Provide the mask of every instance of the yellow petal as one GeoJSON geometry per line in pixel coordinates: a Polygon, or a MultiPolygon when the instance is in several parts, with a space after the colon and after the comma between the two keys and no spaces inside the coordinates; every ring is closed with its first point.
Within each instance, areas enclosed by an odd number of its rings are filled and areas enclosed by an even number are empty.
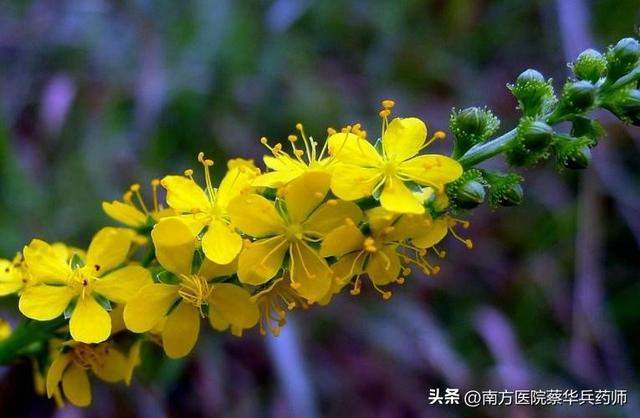
{"type": "Polygon", "coordinates": [[[127,358],[119,351],[110,346],[100,346],[99,349],[104,349],[104,354],[102,358],[102,362],[93,365],[92,370],[94,374],[104,381],[112,383],[118,382],[126,378],[129,370],[127,358]]]}
{"type": "Polygon", "coordinates": [[[438,243],[447,235],[448,229],[447,219],[441,218],[433,221],[432,225],[421,230],[412,240],[413,245],[419,248],[430,248],[438,243]]]}
{"type": "Polygon", "coordinates": [[[127,358],[127,372],[125,376],[125,383],[129,386],[133,377],[133,373],[135,369],[141,362],[140,351],[141,351],[142,339],[137,339],[130,348],[127,358]]]}
{"type": "Polygon", "coordinates": [[[255,177],[255,172],[242,167],[238,167],[229,170],[222,180],[216,194],[215,205],[220,208],[225,209],[230,201],[249,187],[255,177]]]}
{"type": "Polygon", "coordinates": [[[381,206],[388,211],[400,213],[410,213],[421,214],[425,212],[425,208],[407,187],[397,177],[388,177],[385,183],[380,199],[381,206]]]}
{"type": "Polygon", "coordinates": [[[261,237],[268,236],[283,232],[285,227],[284,222],[276,210],[273,202],[257,194],[250,194],[248,195],[241,195],[233,199],[228,206],[228,211],[232,222],[238,229],[251,236],[256,237],[261,237]]]}
{"type": "Polygon", "coordinates": [[[66,262],[58,257],[56,251],[47,243],[38,239],[33,239],[29,245],[24,248],[23,252],[30,274],[34,280],[39,281],[66,283],[68,277],[71,273],[71,269],[66,262]]]}
{"type": "Polygon", "coordinates": [[[170,314],[167,318],[162,334],[163,347],[168,357],[173,358],[180,358],[186,356],[193,348],[197,342],[200,325],[200,315],[198,309],[191,305],[185,302],[181,302],[170,314]]]}
{"type": "Polygon", "coordinates": [[[307,169],[306,165],[296,160],[287,155],[281,155],[277,157],[269,156],[263,156],[264,163],[267,167],[274,171],[263,174],[257,177],[253,182],[253,186],[258,187],[268,187],[277,188],[285,185],[304,173],[307,169]]]}
{"type": "Polygon", "coordinates": [[[53,394],[57,389],[62,377],[64,371],[72,360],[71,354],[61,354],[54,358],[51,364],[47,373],[46,382],[47,395],[50,399],[53,395],[53,394]]]}
{"type": "Polygon", "coordinates": [[[162,186],[167,190],[166,200],[168,205],[179,212],[208,211],[211,206],[209,199],[205,191],[192,180],[183,176],[170,175],[164,177],[161,181],[162,186]]]}
{"type": "Polygon", "coordinates": [[[175,217],[170,218],[165,218],[155,225],[151,233],[152,238],[155,248],[157,261],[168,271],[178,274],[191,274],[192,261],[196,246],[197,238],[193,230],[179,218],[175,217]]]}
{"type": "Polygon", "coordinates": [[[398,277],[400,273],[401,267],[399,258],[395,250],[392,246],[385,246],[370,256],[366,267],[366,271],[372,281],[377,285],[385,285],[395,281],[398,277]]]}
{"type": "Polygon", "coordinates": [[[146,269],[140,266],[132,265],[114,271],[101,278],[97,279],[94,283],[93,290],[110,300],[117,303],[125,303],[134,296],[144,286],[153,282],[150,272],[146,269]]]}
{"type": "Polygon", "coordinates": [[[445,156],[431,154],[429,155],[422,155],[403,162],[398,166],[398,173],[420,184],[432,186],[440,189],[446,184],[456,180],[462,175],[463,171],[462,167],[457,161],[445,156]]]}
{"type": "Polygon", "coordinates": [[[102,205],[103,211],[111,218],[123,224],[134,228],[146,225],[147,215],[136,208],[132,205],[115,200],[111,202],[103,202],[102,205]]]}
{"type": "Polygon", "coordinates": [[[332,286],[332,292],[337,293],[356,275],[364,273],[364,263],[367,258],[366,253],[362,251],[358,251],[347,254],[339,258],[338,261],[330,266],[335,277],[338,278],[338,283],[334,283],[332,286]]]}
{"type": "Polygon", "coordinates": [[[327,138],[329,154],[339,161],[345,163],[363,167],[374,167],[380,164],[383,160],[371,143],[355,134],[351,133],[337,133],[327,138]]]}
{"type": "Polygon", "coordinates": [[[80,297],[72,314],[69,324],[71,336],[76,341],[87,343],[98,343],[106,340],[109,336],[111,332],[111,318],[108,312],[96,301],[92,295],[87,295],[84,297],[80,297]]]}
{"type": "Polygon", "coordinates": [[[77,293],[71,287],[63,286],[35,285],[37,286],[27,287],[20,296],[19,304],[19,308],[22,314],[29,318],[41,321],[51,320],[61,315],[67,307],[72,299],[77,293]]]}
{"type": "Polygon", "coordinates": [[[325,236],[320,249],[320,255],[324,257],[340,257],[343,255],[363,248],[363,242],[365,238],[359,229],[354,225],[346,224],[341,226],[340,226],[325,236]]]}
{"type": "Polygon", "coordinates": [[[369,196],[372,194],[375,188],[382,179],[382,174],[379,168],[366,168],[350,165],[341,164],[336,167],[331,180],[331,189],[334,194],[340,198],[346,200],[355,200],[369,196]]]}
{"type": "Polygon", "coordinates": [[[291,247],[290,263],[291,281],[300,286],[296,289],[299,294],[310,302],[315,302],[323,298],[330,290],[332,278],[332,272],[325,261],[318,253],[303,242],[294,242],[291,247]]]}
{"type": "Polygon", "coordinates": [[[363,217],[363,214],[359,207],[353,202],[340,200],[331,200],[318,207],[308,218],[303,224],[303,228],[306,233],[312,233],[320,237],[325,235],[345,224],[345,220],[350,219],[355,225],[359,224],[363,217]]]}
{"type": "Polygon", "coordinates": [[[202,263],[199,270],[198,274],[202,277],[209,279],[230,276],[237,272],[238,266],[238,259],[236,258],[230,263],[222,265],[214,263],[209,260],[205,258],[202,263]]]}
{"type": "Polygon", "coordinates": [[[242,249],[242,240],[239,234],[234,231],[230,226],[219,220],[215,219],[210,225],[202,240],[202,248],[206,257],[215,263],[224,265],[231,263],[242,249]]]}
{"type": "Polygon", "coordinates": [[[324,199],[329,190],[331,181],[331,177],[328,173],[316,171],[312,171],[304,174],[293,181],[284,189],[285,194],[284,199],[289,214],[293,223],[302,223],[311,213],[324,199]]]}
{"type": "Polygon", "coordinates": [[[397,161],[403,161],[416,155],[424,144],[427,134],[427,128],[423,121],[417,118],[395,118],[390,123],[382,138],[382,143],[385,151],[385,155],[388,160],[397,161]]]}
{"type": "Polygon", "coordinates": [[[73,364],[65,370],[65,371],[62,377],[62,386],[65,397],[74,405],[80,407],[85,407],[90,405],[92,396],[91,395],[91,389],[88,376],[85,370],[73,364]]]}
{"type": "Polygon", "coordinates": [[[217,330],[223,331],[231,326],[232,331],[237,330],[239,331],[253,327],[257,324],[259,317],[259,312],[257,306],[251,299],[251,295],[244,289],[239,286],[231,284],[222,283],[220,284],[215,284],[213,291],[209,299],[209,320],[212,327],[217,330]]]}
{"type": "Polygon", "coordinates": [[[92,266],[99,266],[99,272],[104,273],[116,267],[124,262],[129,251],[134,234],[130,229],[107,227],[100,230],[93,238],[87,252],[87,265],[92,266]]]}
{"type": "Polygon", "coordinates": [[[21,273],[21,269],[14,267],[12,262],[10,260],[2,259],[0,261],[0,296],[3,296],[15,293],[23,287],[25,283],[23,281],[23,274],[21,273]]]}
{"type": "Polygon", "coordinates": [[[165,284],[158,284],[154,283],[145,286],[126,304],[123,317],[126,326],[131,332],[142,333],[148,331],[160,322],[165,316],[167,312],[179,297],[178,294],[178,286],[165,284]]]}
{"type": "Polygon", "coordinates": [[[238,274],[239,280],[243,283],[254,285],[259,285],[264,283],[273,278],[281,267],[286,253],[289,247],[288,242],[282,235],[256,241],[252,243],[240,253],[238,264],[238,274]]]}

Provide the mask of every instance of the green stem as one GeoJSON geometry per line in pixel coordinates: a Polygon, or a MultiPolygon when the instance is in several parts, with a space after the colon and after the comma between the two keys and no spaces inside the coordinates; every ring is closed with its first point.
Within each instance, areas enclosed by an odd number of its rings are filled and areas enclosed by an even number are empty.
{"type": "Polygon", "coordinates": [[[11,364],[16,358],[20,356],[34,344],[40,342],[50,339],[53,333],[65,324],[66,320],[62,316],[51,321],[36,321],[28,320],[23,322],[5,339],[0,341],[0,365],[4,365],[11,364]]]}
{"type": "Polygon", "coordinates": [[[517,139],[517,128],[515,128],[510,131],[496,138],[484,143],[476,145],[467,151],[458,161],[465,168],[469,168],[485,160],[505,151],[513,141],[517,139]]]}

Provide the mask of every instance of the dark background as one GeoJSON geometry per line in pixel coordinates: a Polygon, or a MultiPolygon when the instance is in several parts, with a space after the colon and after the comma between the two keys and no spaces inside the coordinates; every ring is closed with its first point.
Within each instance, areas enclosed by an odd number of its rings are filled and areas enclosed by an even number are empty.
{"type": "MultiPolygon", "coordinates": [[[[637,0],[482,0],[397,1],[381,0],[173,1],[35,0],[0,2],[0,256],[10,257],[33,237],[85,246],[96,229],[110,222],[100,209],[100,201],[119,198],[128,185],[194,167],[199,150],[214,157],[218,176],[230,157],[258,158],[264,151],[257,140],[262,136],[284,139],[301,120],[310,134],[323,139],[326,127],[361,121],[371,133],[380,128],[377,113],[380,99],[393,97],[397,101],[396,114],[424,118],[432,131],[446,128],[450,108],[486,104],[502,118],[504,131],[513,127],[519,116],[506,85],[527,67],[537,68],[560,85],[569,74],[565,63],[586,46],[602,50],[620,38],[633,35],[640,13],[637,0]]],[[[441,275],[433,277],[413,276],[388,302],[368,290],[358,297],[342,294],[329,307],[294,313],[289,329],[276,340],[251,332],[242,339],[206,331],[193,355],[181,361],[166,361],[150,346],[132,388],[94,382],[94,404],[86,412],[69,407],[55,412],[52,402],[34,396],[29,363],[0,370],[0,416],[114,417],[323,416],[350,417],[444,416],[575,417],[639,416],[638,393],[640,294],[638,247],[640,241],[639,128],[627,128],[603,113],[608,134],[594,154],[594,165],[587,172],[557,172],[552,161],[525,172],[525,203],[520,207],[493,211],[484,207],[470,215],[471,227],[466,232],[477,244],[471,252],[452,238],[446,241],[441,275]],[[630,403],[623,408],[435,408],[427,403],[428,388],[473,389],[628,389],[630,403]]],[[[15,319],[15,299],[5,298],[3,313],[15,319]]],[[[451,144],[445,140],[439,151],[449,152],[451,144]]]]}

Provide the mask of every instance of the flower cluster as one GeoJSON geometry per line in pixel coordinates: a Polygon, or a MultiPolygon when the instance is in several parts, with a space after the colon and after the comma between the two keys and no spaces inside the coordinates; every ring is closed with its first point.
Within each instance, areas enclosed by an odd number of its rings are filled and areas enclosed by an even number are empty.
{"type": "Polygon", "coordinates": [[[421,153],[430,144],[445,137],[440,130],[428,138],[426,124],[418,118],[389,118],[394,102],[385,99],[381,113],[381,137],[372,144],[359,123],[338,130],[330,129],[322,147],[297,124],[297,134],[288,136],[289,153],[280,142],[271,146],[266,138],[260,139],[270,152],[263,158],[267,171],[263,173],[251,160],[229,160],[227,172],[217,185],[209,172],[214,162],[199,153],[203,182],[198,182],[194,170],[152,181],[152,205],[145,203],[139,184],[133,184],[120,200],[102,203],[105,213],[123,226],[104,228],[97,232],[86,250],[34,239],[12,260],[1,260],[0,293],[18,295],[20,313],[36,321],[59,321],[62,340],[51,340],[50,348],[35,370],[44,374],[46,393],[61,403],[66,400],[81,407],[90,404],[89,374],[108,382],[129,381],[139,360],[140,344],[144,341],[160,344],[169,358],[185,357],[196,344],[203,318],[213,329],[239,335],[252,328],[278,335],[289,311],[317,304],[324,305],[345,288],[354,296],[366,285],[388,300],[392,294],[389,285],[403,283],[414,267],[428,275],[438,273],[439,267],[427,259],[445,256],[436,246],[449,232],[470,248],[473,244],[453,231],[456,225],[468,226],[467,222],[453,217],[444,187],[462,176],[462,165],[448,156],[421,153]],[[158,196],[166,195],[166,205],[158,196]]]}

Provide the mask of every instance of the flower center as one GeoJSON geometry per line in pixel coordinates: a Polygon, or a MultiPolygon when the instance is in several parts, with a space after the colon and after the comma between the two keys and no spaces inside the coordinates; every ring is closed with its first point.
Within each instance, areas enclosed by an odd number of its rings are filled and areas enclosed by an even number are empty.
{"type": "Polygon", "coordinates": [[[208,299],[213,289],[212,285],[208,283],[206,279],[201,276],[193,274],[189,275],[181,274],[180,277],[181,280],[178,293],[181,298],[186,302],[201,310],[202,306],[208,304],[208,299]]]}
{"type": "Polygon", "coordinates": [[[101,368],[104,364],[106,355],[108,354],[109,349],[107,345],[102,344],[97,346],[93,346],[83,343],[79,343],[73,346],[71,354],[74,364],[84,369],[95,368],[101,368]]]}
{"type": "Polygon", "coordinates": [[[288,240],[292,242],[293,241],[297,241],[302,240],[304,236],[303,231],[303,229],[301,225],[297,223],[295,223],[287,226],[285,235],[288,240]]]}
{"type": "Polygon", "coordinates": [[[385,177],[391,177],[396,176],[397,172],[397,166],[396,162],[392,161],[387,161],[381,166],[381,170],[385,177]]]}

